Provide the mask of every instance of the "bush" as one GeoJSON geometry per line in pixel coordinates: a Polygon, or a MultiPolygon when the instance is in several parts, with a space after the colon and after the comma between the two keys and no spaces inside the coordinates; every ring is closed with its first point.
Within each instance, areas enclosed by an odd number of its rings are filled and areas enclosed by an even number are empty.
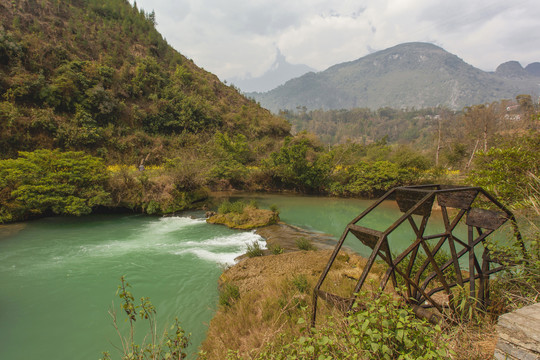
{"type": "Polygon", "coordinates": [[[296,275],[292,280],[292,283],[297,290],[302,293],[306,293],[309,287],[309,285],[307,277],[303,274],[298,274],[300,275],[296,275]]]}
{"type": "Polygon", "coordinates": [[[304,237],[302,237],[297,239],[296,238],[295,242],[297,246],[300,250],[304,250],[308,251],[311,250],[315,250],[315,246],[313,245],[312,241],[304,237]]]}
{"type": "Polygon", "coordinates": [[[243,212],[246,205],[244,202],[240,201],[232,202],[232,203],[228,201],[224,201],[219,207],[218,209],[218,213],[221,214],[235,213],[240,214],[243,212]]]}
{"type": "Polygon", "coordinates": [[[0,213],[0,222],[19,220],[32,216],[50,213],[65,215],[80,215],[89,214],[93,207],[109,204],[110,194],[103,188],[108,176],[104,165],[101,159],[87,155],[82,152],[61,152],[57,150],[37,150],[33,152],[19,152],[19,159],[0,160],[0,203],[2,209],[0,213]]]}
{"type": "Polygon", "coordinates": [[[330,170],[329,158],[319,154],[317,148],[306,138],[295,141],[289,137],[287,137],[283,146],[278,152],[271,153],[269,158],[264,164],[266,168],[272,171],[272,176],[276,186],[281,186],[288,188],[309,192],[316,192],[321,190],[325,187],[330,170]]]}
{"type": "MultiPolygon", "coordinates": [[[[387,359],[450,359],[449,339],[438,325],[434,326],[422,320],[417,319],[411,309],[387,294],[383,294],[380,298],[367,301],[364,309],[360,310],[344,319],[329,318],[325,324],[313,329],[309,335],[296,337],[291,341],[284,336],[266,347],[256,359],[387,359]]],[[[300,319],[299,324],[305,323],[305,319],[300,319]]],[[[363,294],[360,298],[370,295],[363,294]]]]}
{"type": "Polygon", "coordinates": [[[528,136],[516,140],[503,148],[492,148],[484,152],[479,152],[475,159],[475,167],[467,179],[468,182],[482,187],[489,192],[494,194],[504,203],[508,205],[518,204],[526,198],[531,180],[530,174],[538,174],[539,169],[538,154],[540,151],[540,143],[538,133],[533,133],[528,136]]]}
{"type": "Polygon", "coordinates": [[[270,248],[271,253],[274,255],[278,255],[283,253],[284,251],[284,249],[278,244],[274,245],[273,244],[270,248]]]}
{"type": "Polygon", "coordinates": [[[220,291],[219,298],[219,304],[225,306],[230,307],[234,302],[240,298],[240,294],[238,286],[232,283],[225,283],[222,287],[220,291]]]}
{"type": "Polygon", "coordinates": [[[263,254],[263,252],[258,241],[253,241],[252,243],[247,245],[247,249],[246,253],[249,258],[260,256],[264,255],[263,254]]]}

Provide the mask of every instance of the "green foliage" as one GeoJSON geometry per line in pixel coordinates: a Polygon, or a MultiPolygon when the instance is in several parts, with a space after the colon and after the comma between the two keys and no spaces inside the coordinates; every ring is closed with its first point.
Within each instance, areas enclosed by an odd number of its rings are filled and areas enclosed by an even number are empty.
{"type": "Polygon", "coordinates": [[[419,143],[429,136],[433,126],[432,118],[448,111],[444,108],[434,107],[436,108],[410,109],[396,109],[384,108],[377,110],[372,110],[368,108],[358,108],[335,110],[314,110],[300,109],[295,112],[286,110],[279,113],[292,123],[296,129],[315,133],[324,143],[336,145],[352,141],[361,146],[367,145],[387,135],[389,143],[419,143]]]}
{"type": "Polygon", "coordinates": [[[477,186],[480,186],[489,192],[494,194],[506,204],[514,204],[518,203],[524,199],[530,180],[529,174],[538,174],[540,163],[538,156],[540,152],[540,142],[538,133],[533,133],[523,138],[517,139],[506,147],[496,148],[492,148],[487,151],[477,154],[474,170],[468,176],[467,181],[477,186]]]}
{"type": "Polygon", "coordinates": [[[224,306],[229,307],[237,300],[240,298],[240,292],[238,286],[232,283],[227,283],[223,284],[220,290],[219,299],[219,304],[224,306]]]}
{"type": "Polygon", "coordinates": [[[271,246],[270,245],[269,249],[273,255],[278,255],[283,253],[284,251],[284,249],[278,244],[276,244],[271,246]]]}
{"type": "Polygon", "coordinates": [[[260,244],[258,241],[254,241],[250,244],[247,244],[247,247],[246,254],[249,258],[261,256],[263,255],[263,251],[261,247],[260,248],[260,244]]]}
{"type": "Polygon", "coordinates": [[[317,153],[318,149],[306,138],[300,138],[297,142],[288,137],[279,151],[271,153],[269,159],[265,164],[273,173],[274,182],[278,186],[282,186],[286,188],[292,188],[305,191],[317,191],[322,189],[326,183],[330,170],[330,164],[328,158],[317,153]]]}
{"type": "Polygon", "coordinates": [[[512,209],[517,212],[522,221],[520,230],[523,237],[523,242],[516,240],[505,244],[497,243],[489,243],[488,245],[493,257],[507,267],[504,271],[496,274],[495,280],[492,284],[492,302],[490,310],[496,314],[508,312],[520,307],[534,304],[540,296],[540,179],[537,175],[530,174],[530,181],[525,193],[525,199],[512,209]]]}
{"type": "MultiPolygon", "coordinates": [[[[398,359],[450,359],[450,353],[448,343],[449,338],[443,334],[441,329],[438,325],[434,326],[422,320],[417,319],[410,308],[405,306],[387,294],[383,294],[380,298],[371,299],[365,303],[365,307],[348,316],[345,320],[329,318],[326,323],[311,330],[310,334],[294,338],[291,342],[283,337],[266,347],[256,359],[398,359]]],[[[299,324],[304,324],[304,320],[300,317],[299,324]]],[[[364,294],[359,298],[365,298],[368,294],[364,294]]]]}
{"type": "Polygon", "coordinates": [[[400,168],[397,164],[387,161],[378,161],[373,163],[367,162],[360,162],[355,165],[336,169],[332,175],[332,181],[330,189],[331,193],[339,195],[373,196],[397,186],[414,183],[417,179],[418,173],[411,169],[406,169],[400,168]]]}
{"type": "Polygon", "coordinates": [[[50,213],[65,215],[78,215],[89,214],[94,206],[109,204],[109,194],[104,190],[107,174],[102,160],[80,152],[61,152],[57,150],[38,150],[34,152],[20,152],[19,159],[0,160],[0,188],[4,190],[0,192],[0,202],[3,208],[0,218],[2,222],[28,218],[29,216],[50,213]]]}
{"type": "Polygon", "coordinates": [[[216,164],[210,171],[210,178],[217,180],[225,180],[230,184],[234,186],[241,186],[247,177],[248,171],[245,165],[249,162],[252,157],[251,151],[248,145],[246,136],[239,134],[232,136],[217,131],[214,136],[215,155],[218,160],[216,164]]]}
{"type": "Polygon", "coordinates": [[[292,280],[292,283],[295,288],[301,293],[306,293],[309,289],[309,283],[307,277],[303,274],[298,274],[300,275],[295,275],[292,280]]]}
{"type": "Polygon", "coordinates": [[[16,62],[22,57],[23,53],[23,48],[20,43],[15,40],[11,35],[12,34],[7,33],[2,29],[0,29],[0,64],[5,65],[9,64],[11,62],[16,62]]]}
{"type": "Polygon", "coordinates": [[[133,92],[134,96],[142,96],[157,93],[160,89],[165,84],[166,80],[161,68],[153,57],[147,57],[145,58],[139,59],[138,63],[135,68],[135,74],[132,80],[133,92]]]}
{"type": "Polygon", "coordinates": [[[225,214],[232,213],[241,214],[246,206],[246,203],[242,201],[237,201],[233,202],[225,201],[219,206],[218,210],[218,214],[225,214]]]}
{"type": "MultiPolygon", "coordinates": [[[[127,1],[119,0],[60,1],[44,0],[29,6],[8,6],[0,15],[2,26],[0,30],[0,101],[9,103],[12,110],[0,105],[0,152],[3,158],[15,156],[18,151],[30,151],[41,147],[88,151],[92,154],[108,155],[107,162],[133,163],[160,147],[160,153],[153,160],[161,161],[166,157],[173,158],[183,155],[184,149],[199,150],[197,146],[208,143],[216,129],[225,134],[236,134],[230,138],[233,142],[244,136],[243,142],[251,141],[258,145],[258,139],[267,136],[271,152],[290,128],[288,124],[223,84],[213,75],[200,68],[170,47],[155,28],[155,14],[141,11],[127,1]],[[50,113],[54,121],[45,121],[40,114],[50,113]],[[197,134],[188,144],[183,140],[193,134],[197,134]],[[82,114],[92,122],[81,121],[82,114]]],[[[233,179],[236,186],[246,177],[245,160],[232,159],[240,164],[225,164],[217,171],[215,178],[233,179]]],[[[206,157],[214,158],[210,152],[206,157]]]]}
{"type": "MultiPolygon", "coordinates": [[[[117,295],[122,301],[121,308],[126,315],[126,319],[129,323],[129,334],[123,335],[119,328],[116,312],[114,308],[109,310],[115,328],[121,341],[120,354],[120,359],[124,360],[143,359],[168,360],[177,359],[186,359],[187,356],[185,350],[189,344],[189,340],[190,334],[186,334],[181,327],[177,318],[169,331],[165,330],[161,336],[156,333],[157,327],[156,315],[157,311],[148,298],[144,297],[140,298],[140,304],[136,304],[133,294],[129,291],[130,285],[126,280],[124,276],[121,276],[121,283],[118,288],[117,295]],[[147,321],[148,325],[148,332],[141,344],[137,344],[134,337],[137,320],[147,321]]],[[[112,359],[111,355],[104,351],[102,360],[108,360],[112,359]]]]}
{"type": "Polygon", "coordinates": [[[414,150],[407,146],[399,146],[393,153],[389,159],[396,164],[402,169],[406,169],[425,170],[429,169],[432,165],[430,161],[427,157],[420,153],[414,150]]]}
{"type": "Polygon", "coordinates": [[[251,153],[246,136],[242,134],[238,134],[234,136],[230,136],[226,133],[224,134],[218,131],[214,136],[214,140],[217,148],[218,154],[220,157],[235,161],[241,164],[246,164],[251,158],[251,153]]]}
{"type": "Polygon", "coordinates": [[[311,240],[307,238],[303,237],[299,237],[301,238],[297,238],[295,241],[296,246],[301,250],[310,251],[310,250],[314,250],[316,249],[311,240]]]}
{"type": "Polygon", "coordinates": [[[134,167],[121,166],[111,171],[109,180],[107,184],[107,189],[111,194],[112,200],[111,205],[136,210],[140,210],[150,214],[160,215],[192,208],[194,203],[207,198],[208,194],[198,166],[204,166],[198,162],[192,163],[177,158],[167,160],[164,166],[156,169],[150,168],[142,172],[134,167]]]}

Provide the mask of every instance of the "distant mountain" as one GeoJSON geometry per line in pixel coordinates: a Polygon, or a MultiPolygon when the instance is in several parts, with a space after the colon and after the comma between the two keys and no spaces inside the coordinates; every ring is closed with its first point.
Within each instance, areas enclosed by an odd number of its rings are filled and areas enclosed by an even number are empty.
{"type": "Polygon", "coordinates": [[[269,70],[259,77],[249,77],[244,79],[236,77],[226,80],[229,82],[239,88],[243,92],[262,92],[271,90],[291,79],[315,70],[306,65],[300,64],[291,64],[287,62],[285,57],[278,48],[275,61],[269,70]]]}
{"type": "Polygon", "coordinates": [[[461,59],[439,47],[428,43],[406,43],[371,54],[357,60],[336,65],[316,74],[312,72],[291,80],[279,87],[268,92],[247,94],[275,113],[281,109],[293,110],[300,106],[304,106],[308,109],[348,109],[360,107],[375,109],[383,107],[404,108],[422,108],[442,105],[454,109],[460,109],[466,106],[499,100],[513,98],[519,94],[538,95],[540,79],[537,75],[538,66],[532,64],[525,71],[518,62],[503,63],[494,74],[485,72],[466,63],[461,59]]]}
{"type": "Polygon", "coordinates": [[[530,73],[524,69],[518,61],[508,61],[498,66],[495,72],[495,74],[503,77],[511,79],[522,78],[527,78],[532,77],[530,73]]]}
{"type": "Polygon", "coordinates": [[[525,69],[528,73],[534,76],[540,77],[540,62],[535,62],[526,66],[525,69]]]}

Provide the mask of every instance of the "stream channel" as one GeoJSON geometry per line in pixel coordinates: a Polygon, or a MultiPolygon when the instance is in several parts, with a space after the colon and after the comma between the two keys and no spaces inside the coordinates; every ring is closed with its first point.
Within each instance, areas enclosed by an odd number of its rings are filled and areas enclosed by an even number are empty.
{"type": "MultiPolygon", "coordinates": [[[[193,357],[204,338],[207,327],[217,307],[218,297],[217,281],[225,266],[234,263],[234,259],[245,252],[246,245],[259,240],[264,247],[264,240],[252,231],[239,231],[205,223],[203,212],[194,212],[172,217],[157,217],[138,215],[92,215],[84,217],[57,217],[0,226],[0,359],[84,359],[95,360],[100,358],[103,351],[110,351],[112,358],[119,358],[120,342],[107,310],[116,308],[121,331],[128,330],[124,315],[120,309],[120,299],[115,295],[121,276],[125,275],[137,302],[140,297],[149,297],[157,311],[158,330],[169,326],[176,316],[185,330],[191,333],[191,345],[188,350],[193,357]]],[[[279,208],[281,220],[289,224],[313,231],[327,233],[338,239],[349,221],[371,204],[372,200],[344,199],[300,196],[245,194],[237,198],[255,199],[261,208],[269,208],[273,203],[279,208]]],[[[366,225],[382,231],[401,215],[394,203],[387,203],[366,225]]],[[[149,329],[143,320],[136,322],[137,335],[141,336],[149,329]]],[[[371,252],[365,248],[357,248],[364,257],[371,252]]]]}

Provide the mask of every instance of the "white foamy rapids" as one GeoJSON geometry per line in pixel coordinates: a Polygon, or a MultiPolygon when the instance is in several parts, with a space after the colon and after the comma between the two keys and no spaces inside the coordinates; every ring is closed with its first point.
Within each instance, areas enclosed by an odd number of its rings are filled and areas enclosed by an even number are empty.
{"type": "Polygon", "coordinates": [[[205,219],[194,219],[187,217],[164,217],[151,222],[143,227],[138,231],[131,234],[126,234],[126,238],[122,239],[116,239],[93,245],[81,245],[78,250],[79,253],[87,256],[112,257],[130,252],[147,251],[161,251],[171,247],[178,248],[178,237],[181,238],[182,231],[189,228],[206,224],[205,219]],[[178,232],[178,235],[173,234],[178,232]]]}
{"type": "Polygon", "coordinates": [[[198,242],[192,241],[185,242],[179,245],[183,248],[183,250],[172,252],[177,255],[188,254],[192,254],[203,260],[217,262],[215,263],[229,265],[234,263],[234,259],[246,252],[248,246],[256,242],[262,248],[266,248],[266,243],[261,236],[258,235],[253,232],[243,232],[226,236],[218,237],[198,242]]]}
{"type": "Polygon", "coordinates": [[[180,230],[184,228],[206,223],[205,219],[195,219],[188,217],[183,217],[174,216],[170,217],[161,217],[158,221],[152,222],[143,228],[143,232],[152,234],[157,235],[161,235],[173,232],[180,230]]]}

